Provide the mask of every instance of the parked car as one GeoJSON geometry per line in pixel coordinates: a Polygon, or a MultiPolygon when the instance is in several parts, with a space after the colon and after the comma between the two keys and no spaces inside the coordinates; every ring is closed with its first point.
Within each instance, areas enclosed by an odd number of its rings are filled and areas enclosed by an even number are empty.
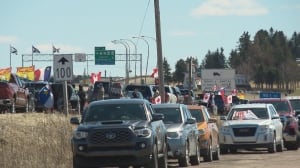
{"type": "Polygon", "coordinates": [[[176,86],[173,86],[172,89],[174,94],[176,95],[177,99],[177,103],[184,103],[184,97],[181,93],[180,89],[176,86]]]}
{"type": "Polygon", "coordinates": [[[206,107],[202,105],[198,106],[199,105],[188,105],[188,109],[189,109],[193,117],[196,118],[199,135],[200,151],[200,155],[203,157],[204,161],[209,162],[213,160],[219,160],[220,156],[219,137],[219,130],[217,124],[217,119],[211,117],[206,107]]]}
{"type": "Polygon", "coordinates": [[[11,73],[8,81],[0,79],[0,110],[2,111],[6,111],[14,113],[18,110],[25,112],[28,112],[33,110],[32,103],[31,104],[32,97],[31,99],[32,96],[29,91],[25,86],[23,82],[19,76],[17,74],[11,73]]]}
{"type": "MultiPolygon", "coordinates": [[[[70,105],[71,109],[78,111],[80,111],[80,99],[77,93],[72,85],[73,84],[67,84],[67,93],[68,101],[70,105]]],[[[50,85],[54,98],[54,108],[58,110],[60,105],[59,104],[61,98],[63,98],[63,83],[51,83],[50,85]]],[[[60,108],[59,112],[61,110],[60,108]]],[[[62,102],[63,104],[63,101],[62,102]]]]}
{"type": "Polygon", "coordinates": [[[149,102],[143,99],[106,99],[108,100],[95,101],[91,102],[85,110],[83,114],[81,122],[79,122],[79,117],[72,117],[70,123],[79,125],[74,132],[71,142],[72,143],[73,161],[73,168],[90,167],[111,167],[116,166],[123,167],[127,167],[131,166],[135,167],[156,168],[167,168],[167,148],[166,127],[162,121],[164,115],[160,114],[155,114],[149,102]]]}
{"type": "Polygon", "coordinates": [[[298,129],[300,132],[300,96],[287,96],[289,97],[285,97],[291,102],[291,105],[295,111],[295,116],[297,117],[298,121],[298,129]]]}
{"type": "Polygon", "coordinates": [[[198,134],[199,136],[196,121],[192,116],[186,105],[182,104],[152,104],[153,107],[156,113],[160,113],[164,115],[163,121],[166,126],[167,130],[168,155],[169,158],[177,159],[179,163],[179,167],[187,167],[191,162],[191,165],[198,165],[200,162],[200,152],[198,134]]]}
{"type": "Polygon", "coordinates": [[[195,95],[193,90],[184,89],[180,89],[181,93],[184,97],[184,104],[196,104],[195,99],[195,95]],[[189,95],[191,98],[190,102],[189,100],[189,95]]]}
{"type": "Polygon", "coordinates": [[[300,134],[298,128],[298,120],[295,116],[295,111],[292,106],[291,102],[288,99],[284,98],[261,98],[263,99],[250,100],[250,103],[269,103],[273,104],[273,105],[279,114],[281,120],[283,124],[283,131],[284,147],[285,147],[289,150],[296,150],[299,148],[300,142],[300,134]]]}
{"type": "Polygon", "coordinates": [[[126,86],[125,87],[125,92],[132,91],[136,90],[142,93],[144,98],[150,102],[152,102],[154,98],[154,95],[156,90],[155,85],[139,84],[130,84],[126,86]]]}
{"type": "Polygon", "coordinates": [[[33,111],[41,112],[45,110],[45,106],[41,103],[40,98],[40,94],[39,96],[41,89],[47,85],[49,85],[49,82],[39,81],[28,81],[24,83],[26,88],[27,88],[32,96],[32,98],[33,100],[31,101],[33,104],[32,103],[33,111]]]}
{"type": "Polygon", "coordinates": [[[272,104],[241,104],[239,105],[234,105],[231,109],[226,117],[221,117],[224,121],[221,127],[219,135],[220,145],[220,151],[224,154],[228,152],[228,149],[231,153],[235,153],[239,149],[263,148],[267,149],[269,153],[273,153],[277,151],[282,153],[283,147],[283,136],[282,131],[283,127],[278,114],[276,110],[272,104]]]}

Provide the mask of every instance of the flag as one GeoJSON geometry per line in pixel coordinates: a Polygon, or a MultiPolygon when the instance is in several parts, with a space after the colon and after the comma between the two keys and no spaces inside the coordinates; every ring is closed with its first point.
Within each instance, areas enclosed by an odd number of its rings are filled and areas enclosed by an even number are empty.
{"type": "Polygon", "coordinates": [[[34,73],[34,80],[37,81],[49,81],[51,74],[51,66],[48,66],[44,69],[36,69],[34,73]]]}
{"type": "Polygon", "coordinates": [[[205,93],[203,97],[203,102],[208,103],[210,98],[210,93],[205,93]]]}
{"type": "Polygon", "coordinates": [[[232,96],[234,95],[228,95],[227,98],[227,104],[231,104],[232,102],[232,96]]]}
{"type": "Polygon", "coordinates": [[[151,75],[152,78],[157,78],[158,76],[158,68],[154,68],[151,75]]]}
{"type": "Polygon", "coordinates": [[[90,79],[90,83],[93,84],[97,81],[101,80],[101,72],[97,73],[99,74],[91,73],[90,79]]]}
{"type": "Polygon", "coordinates": [[[17,53],[17,49],[11,46],[10,47],[10,52],[15,54],[18,55],[17,53]]]}
{"type": "Polygon", "coordinates": [[[31,80],[34,80],[34,74],[35,68],[34,66],[31,66],[27,67],[17,67],[17,71],[16,73],[19,77],[31,80]]]}
{"type": "Polygon", "coordinates": [[[33,46],[32,47],[32,53],[40,53],[40,51],[36,48],[33,46]]]}
{"type": "Polygon", "coordinates": [[[53,53],[59,53],[60,48],[55,48],[55,46],[52,46],[53,50],[53,53]]]}
{"type": "Polygon", "coordinates": [[[54,103],[54,100],[53,95],[50,89],[49,85],[47,85],[43,87],[39,92],[39,97],[40,103],[44,105],[47,108],[52,108],[54,103]]]}
{"type": "Polygon", "coordinates": [[[10,80],[11,72],[11,67],[9,68],[0,69],[0,80],[10,81],[8,80],[10,80]]]}
{"type": "Polygon", "coordinates": [[[45,69],[44,74],[44,81],[49,81],[51,76],[51,66],[47,66],[45,69]]]}

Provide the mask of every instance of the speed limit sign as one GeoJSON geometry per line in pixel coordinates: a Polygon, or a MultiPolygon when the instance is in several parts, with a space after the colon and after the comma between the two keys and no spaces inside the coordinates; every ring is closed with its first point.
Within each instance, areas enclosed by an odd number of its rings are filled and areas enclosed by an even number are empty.
{"type": "Polygon", "coordinates": [[[61,54],[59,55],[54,55],[53,61],[53,65],[54,79],[56,81],[63,81],[72,80],[73,78],[73,67],[72,54],[61,54]]]}

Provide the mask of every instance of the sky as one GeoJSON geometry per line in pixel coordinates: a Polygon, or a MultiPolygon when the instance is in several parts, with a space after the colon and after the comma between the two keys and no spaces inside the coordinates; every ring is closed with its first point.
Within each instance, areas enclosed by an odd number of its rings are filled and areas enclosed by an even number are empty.
{"type": "MultiPolygon", "coordinates": [[[[86,53],[91,61],[85,62],[73,62],[73,71],[75,75],[80,75],[100,72],[109,76],[125,76],[125,59],[126,47],[128,52],[142,55],[142,74],[150,75],[157,63],[154,0],[24,0],[0,0],[0,69],[7,68],[12,64],[12,71],[16,72],[17,67],[34,65],[36,69],[48,66],[53,66],[52,46],[60,49],[59,54],[65,54],[86,53]],[[116,65],[95,65],[94,58],[95,47],[103,47],[107,50],[115,50],[116,56],[116,65]],[[33,54],[34,59],[32,63],[32,46],[40,50],[41,54],[33,54]],[[10,53],[10,45],[17,49],[18,54],[10,53]],[[47,61],[34,61],[38,59],[47,61]],[[111,42],[117,39],[117,43],[111,42]]],[[[201,63],[208,51],[215,51],[223,47],[225,56],[227,59],[231,50],[236,49],[239,39],[244,32],[249,32],[252,40],[256,32],[263,29],[268,31],[271,27],[276,31],[283,31],[287,38],[291,38],[294,32],[300,33],[300,0],[160,0],[160,20],[163,57],[169,62],[172,73],[175,69],[175,65],[178,60],[194,57],[201,63]]],[[[128,64],[131,70],[130,77],[140,74],[140,61],[133,61],[135,56],[131,56],[128,64]]]]}

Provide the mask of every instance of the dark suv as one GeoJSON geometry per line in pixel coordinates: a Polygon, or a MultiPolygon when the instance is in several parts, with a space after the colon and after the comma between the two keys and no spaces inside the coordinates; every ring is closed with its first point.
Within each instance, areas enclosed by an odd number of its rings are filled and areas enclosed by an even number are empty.
{"type": "Polygon", "coordinates": [[[268,103],[273,104],[273,105],[279,114],[281,120],[283,124],[283,131],[284,145],[287,149],[288,150],[296,150],[299,148],[300,142],[300,134],[298,128],[298,120],[295,116],[295,111],[293,108],[289,99],[281,98],[263,98],[261,99],[251,100],[248,102],[253,103],[268,103]]]}
{"type": "Polygon", "coordinates": [[[90,167],[109,167],[114,166],[125,167],[134,166],[132,167],[158,168],[167,168],[167,161],[166,128],[162,121],[164,116],[161,114],[154,114],[151,105],[147,100],[141,99],[109,99],[107,100],[91,102],[85,110],[81,121],[76,117],[71,118],[71,124],[79,124],[73,135],[72,141],[73,161],[73,168],[90,167]]]}

